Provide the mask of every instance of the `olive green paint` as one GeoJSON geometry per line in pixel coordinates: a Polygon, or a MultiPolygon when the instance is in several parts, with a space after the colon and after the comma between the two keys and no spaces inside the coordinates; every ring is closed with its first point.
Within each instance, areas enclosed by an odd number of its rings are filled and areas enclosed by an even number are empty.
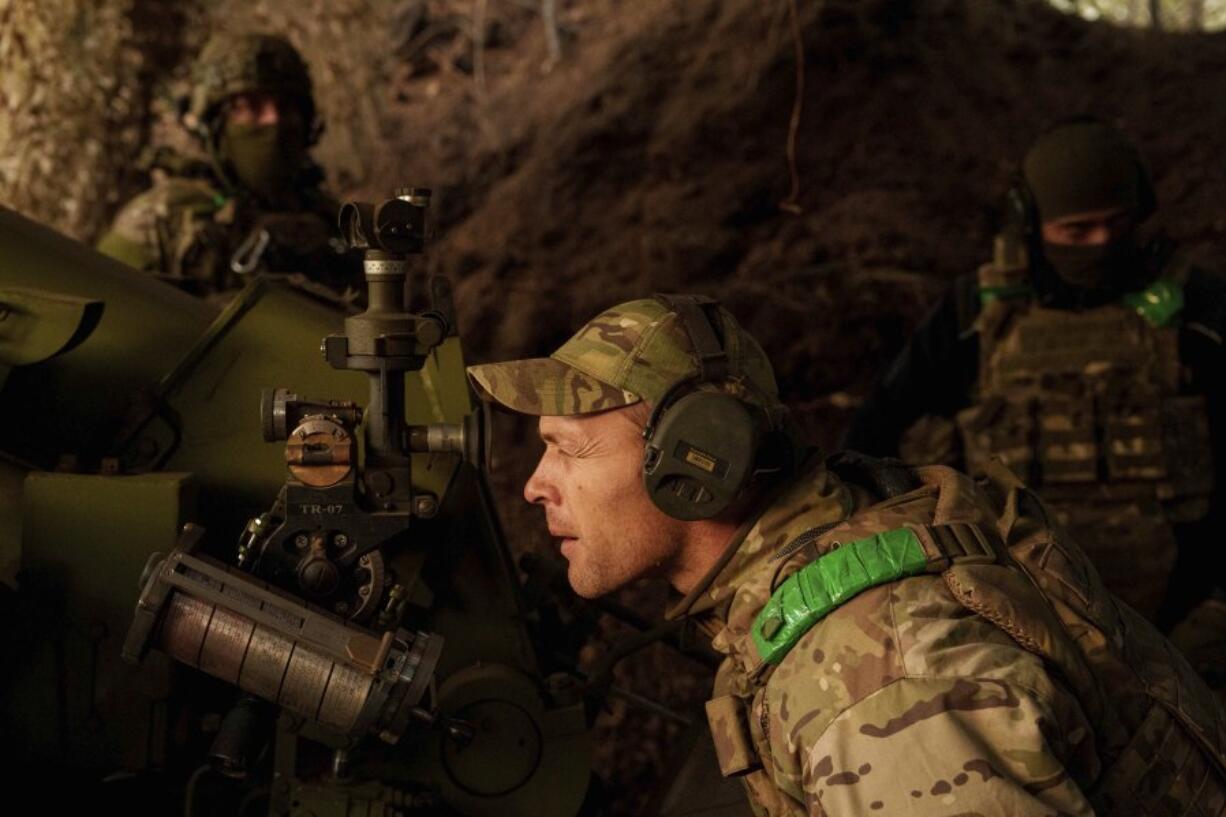
{"type": "Polygon", "coordinates": [[[160,766],[166,748],[162,704],[170,693],[170,662],[160,656],[135,669],[122,661],[120,652],[131,617],[140,575],[151,552],[171,550],[181,524],[194,516],[194,487],[190,475],[177,473],[113,476],[34,472],[25,477],[22,493],[22,570],[18,577],[26,607],[22,625],[30,635],[27,645],[7,659],[20,666],[0,700],[0,719],[17,733],[6,737],[36,756],[55,757],[66,766],[90,767],[104,762],[115,768],[144,768],[160,766]]]}

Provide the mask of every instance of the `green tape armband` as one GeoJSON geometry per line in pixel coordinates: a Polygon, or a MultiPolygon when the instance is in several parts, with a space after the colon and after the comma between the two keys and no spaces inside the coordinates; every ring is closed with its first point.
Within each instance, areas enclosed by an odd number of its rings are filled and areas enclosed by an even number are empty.
{"type": "Polygon", "coordinates": [[[1032,288],[1027,284],[1019,284],[1015,285],[987,286],[979,286],[978,294],[981,305],[986,305],[994,301],[1003,300],[1012,300],[1028,298],[1032,295],[1032,288]]]}
{"type": "Polygon", "coordinates": [[[929,560],[914,531],[904,527],[883,532],[870,537],[846,543],[807,565],[780,584],[756,618],[751,628],[751,636],[763,661],[770,664],[777,664],[812,626],[831,612],[866,589],[924,572],[929,560]]]}
{"type": "Polygon", "coordinates": [[[1168,279],[1157,279],[1145,290],[1125,294],[1121,300],[1124,304],[1132,308],[1154,327],[1161,328],[1171,325],[1185,305],[1183,288],[1179,284],[1168,279]]]}

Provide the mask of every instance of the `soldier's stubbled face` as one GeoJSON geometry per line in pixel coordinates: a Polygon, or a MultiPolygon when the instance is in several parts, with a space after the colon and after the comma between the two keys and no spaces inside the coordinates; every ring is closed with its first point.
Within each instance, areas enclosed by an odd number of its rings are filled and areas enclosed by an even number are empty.
{"type": "Polygon", "coordinates": [[[664,514],[652,502],[644,486],[641,471],[644,446],[634,406],[589,415],[540,417],[539,430],[546,449],[523,491],[527,501],[543,506],[551,535],[561,539],[561,553],[568,561],[568,579],[576,594],[590,599],[614,590],[646,575],[659,575],[671,580],[685,567],[687,525],[664,514]]]}

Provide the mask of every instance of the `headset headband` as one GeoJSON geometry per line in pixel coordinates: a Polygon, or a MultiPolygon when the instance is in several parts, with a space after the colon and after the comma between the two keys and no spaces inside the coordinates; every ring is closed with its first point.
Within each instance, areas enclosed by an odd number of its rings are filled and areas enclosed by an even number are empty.
{"type": "Polygon", "coordinates": [[[677,314],[682,327],[690,341],[697,359],[698,371],[696,378],[684,378],[688,380],[696,379],[700,382],[720,382],[729,376],[729,360],[719,328],[720,324],[718,316],[719,301],[706,296],[690,295],[667,295],[657,294],[652,296],[677,314]]]}

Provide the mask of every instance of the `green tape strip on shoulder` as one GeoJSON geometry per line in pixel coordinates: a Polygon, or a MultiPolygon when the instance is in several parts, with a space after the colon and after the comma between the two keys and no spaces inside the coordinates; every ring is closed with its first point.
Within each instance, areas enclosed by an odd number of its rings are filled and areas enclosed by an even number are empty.
{"type": "Polygon", "coordinates": [[[1003,300],[1017,300],[1031,297],[1033,293],[1031,287],[1027,284],[1019,284],[1015,285],[995,286],[979,286],[978,294],[981,305],[986,305],[994,301],[1003,300]]]}
{"type": "Polygon", "coordinates": [[[1145,290],[1125,294],[1121,300],[1126,305],[1132,308],[1154,327],[1161,328],[1171,325],[1182,310],[1185,303],[1183,287],[1176,282],[1162,278],[1155,281],[1145,290]]]}
{"type": "Polygon", "coordinates": [[[898,528],[844,544],[794,573],[777,588],[756,618],[751,628],[751,636],[763,661],[776,665],[813,625],[854,596],[869,588],[923,572],[929,560],[912,528],[898,528]]]}

